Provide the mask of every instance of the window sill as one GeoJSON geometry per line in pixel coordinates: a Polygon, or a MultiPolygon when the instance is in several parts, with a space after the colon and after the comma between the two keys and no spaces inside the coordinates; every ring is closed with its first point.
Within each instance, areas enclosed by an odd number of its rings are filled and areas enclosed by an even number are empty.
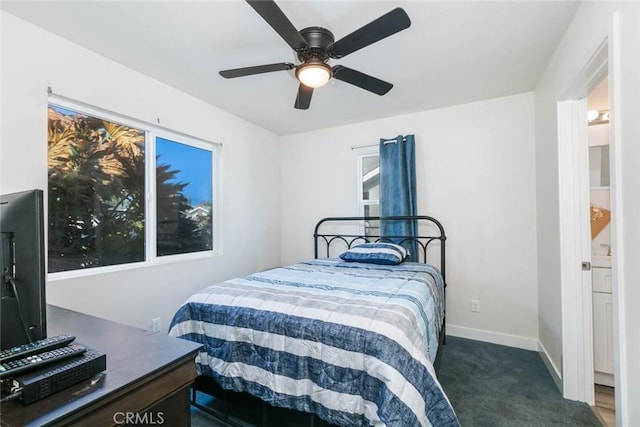
{"type": "Polygon", "coordinates": [[[47,282],[49,283],[76,278],[93,276],[137,269],[155,267],[163,265],[184,262],[207,259],[212,259],[223,254],[212,251],[195,253],[166,256],[161,257],[148,261],[108,266],[52,273],[47,273],[47,282]]]}

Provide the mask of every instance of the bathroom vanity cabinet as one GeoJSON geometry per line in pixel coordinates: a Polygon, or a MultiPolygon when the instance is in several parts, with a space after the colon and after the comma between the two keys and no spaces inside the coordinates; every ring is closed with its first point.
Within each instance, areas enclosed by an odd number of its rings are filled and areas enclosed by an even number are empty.
{"type": "Polygon", "coordinates": [[[601,261],[594,257],[594,266],[592,269],[593,304],[594,360],[595,383],[610,386],[614,386],[613,323],[612,275],[610,264],[610,260],[601,261]]]}

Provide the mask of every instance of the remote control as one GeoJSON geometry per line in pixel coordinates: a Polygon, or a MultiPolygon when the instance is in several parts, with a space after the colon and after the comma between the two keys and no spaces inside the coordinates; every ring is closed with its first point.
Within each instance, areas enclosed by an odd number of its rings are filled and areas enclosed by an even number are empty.
{"type": "Polygon", "coordinates": [[[75,340],[74,336],[66,334],[59,335],[47,338],[23,345],[0,351],[0,365],[17,359],[21,359],[36,353],[48,351],[65,346],[75,340]]]}
{"type": "Polygon", "coordinates": [[[44,366],[56,362],[64,360],[71,357],[78,356],[86,352],[87,348],[78,344],[72,344],[67,346],[41,353],[36,354],[17,360],[0,364],[0,378],[18,375],[44,366]]]}

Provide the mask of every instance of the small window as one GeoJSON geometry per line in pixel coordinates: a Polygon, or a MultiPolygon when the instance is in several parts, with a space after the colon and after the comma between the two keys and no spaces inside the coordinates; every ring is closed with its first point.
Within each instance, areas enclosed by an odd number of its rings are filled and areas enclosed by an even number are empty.
{"type": "MultiPolygon", "coordinates": [[[[364,155],[359,158],[359,179],[360,189],[359,193],[360,197],[359,203],[361,207],[361,213],[365,216],[379,216],[379,192],[380,186],[379,163],[379,154],[373,154],[371,155],[364,155]]],[[[365,235],[377,235],[379,231],[379,221],[368,221],[365,225],[365,235]]]]}
{"type": "Polygon", "coordinates": [[[163,138],[156,137],[156,200],[157,222],[157,256],[163,256],[211,250],[213,242],[212,225],[212,152],[207,150],[163,138]]]}
{"type": "Polygon", "coordinates": [[[213,251],[215,244],[213,231],[215,218],[213,189],[215,169],[214,145],[191,137],[173,134],[165,130],[97,110],[73,108],[68,105],[49,104],[48,112],[48,272],[55,273],[151,261],[160,257],[213,251]]]}

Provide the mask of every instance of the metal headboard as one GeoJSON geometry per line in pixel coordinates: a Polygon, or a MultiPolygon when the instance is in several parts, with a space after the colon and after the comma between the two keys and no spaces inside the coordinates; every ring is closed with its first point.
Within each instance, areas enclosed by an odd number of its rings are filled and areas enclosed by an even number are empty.
{"type": "Polygon", "coordinates": [[[408,242],[416,242],[419,253],[419,258],[423,263],[427,263],[427,250],[430,244],[436,241],[440,241],[440,271],[446,285],[445,272],[445,246],[446,238],[443,226],[439,221],[432,217],[428,216],[398,216],[376,217],[329,217],[321,219],[317,224],[314,231],[314,257],[319,258],[319,242],[323,240],[326,251],[326,257],[330,256],[331,245],[337,242],[341,242],[346,248],[350,248],[355,245],[369,242],[388,241],[392,241],[397,243],[408,242]],[[385,236],[365,234],[363,225],[367,222],[376,221],[399,221],[397,220],[405,221],[410,220],[414,220],[418,222],[418,230],[421,230],[420,224],[426,224],[429,231],[437,231],[436,235],[421,235],[419,231],[418,236],[385,236]],[[359,225],[361,232],[348,234],[324,232],[320,232],[321,227],[326,228],[329,224],[338,225],[359,225]]]}

